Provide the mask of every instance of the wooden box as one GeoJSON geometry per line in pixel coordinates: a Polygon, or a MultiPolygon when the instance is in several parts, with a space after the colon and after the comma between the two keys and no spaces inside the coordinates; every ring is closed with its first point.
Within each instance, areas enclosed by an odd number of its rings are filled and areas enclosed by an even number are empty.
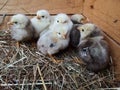
{"type": "Polygon", "coordinates": [[[105,33],[106,38],[109,44],[111,50],[111,54],[113,59],[115,70],[116,80],[119,81],[120,81],[120,0],[0,0],[0,17],[2,17],[2,14],[7,14],[5,20],[0,26],[1,29],[7,29],[7,27],[6,22],[10,19],[8,18],[14,14],[19,13],[23,13],[29,16],[34,15],[35,15],[36,11],[40,9],[46,9],[51,13],[49,14],[54,14],[61,13],[61,12],[69,14],[82,13],[87,17],[89,18],[89,20],[98,25],[105,33]]]}

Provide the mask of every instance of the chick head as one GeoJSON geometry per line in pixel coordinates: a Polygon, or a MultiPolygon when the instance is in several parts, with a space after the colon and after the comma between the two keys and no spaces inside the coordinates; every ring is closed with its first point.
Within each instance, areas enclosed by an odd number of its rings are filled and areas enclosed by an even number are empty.
{"type": "Polygon", "coordinates": [[[81,39],[83,39],[90,35],[94,30],[95,29],[95,25],[91,23],[88,23],[84,24],[80,26],[79,25],[77,29],[80,31],[81,37],[81,39]]]}
{"type": "Polygon", "coordinates": [[[81,14],[75,14],[71,16],[71,20],[74,21],[78,21],[76,22],[83,23],[86,19],[86,17],[81,14]]]}
{"type": "Polygon", "coordinates": [[[17,14],[13,16],[12,17],[10,21],[9,23],[8,21],[8,25],[11,25],[15,27],[16,28],[25,28],[26,26],[29,22],[29,21],[28,17],[23,14],[17,14]]]}
{"type": "Polygon", "coordinates": [[[66,14],[62,13],[61,13],[57,15],[55,19],[56,23],[60,23],[64,24],[69,22],[70,20],[70,19],[66,14]]]}
{"type": "Polygon", "coordinates": [[[38,10],[36,14],[37,15],[37,19],[40,20],[48,19],[50,16],[49,12],[46,10],[38,10]]]}
{"type": "Polygon", "coordinates": [[[60,29],[56,30],[54,30],[53,34],[53,38],[54,36],[57,40],[62,39],[66,39],[67,37],[67,31],[63,29],[58,30],[60,29]]]}

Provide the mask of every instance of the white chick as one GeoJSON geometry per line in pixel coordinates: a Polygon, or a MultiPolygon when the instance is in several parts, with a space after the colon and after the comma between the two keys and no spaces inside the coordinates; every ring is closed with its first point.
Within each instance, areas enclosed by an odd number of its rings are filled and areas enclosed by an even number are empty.
{"type": "Polygon", "coordinates": [[[51,18],[49,12],[46,10],[38,10],[36,14],[36,16],[31,19],[32,24],[35,29],[35,36],[34,34],[35,38],[38,38],[40,34],[40,33],[48,28],[51,22],[51,18]]]}
{"type": "Polygon", "coordinates": [[[65,49],[68,45],[69,43],[69,37],[67,37],[68,35],[66,34],[68,34],[65,30],[61,29],[58,29],[54,31],[54,32],[50,30],[40,37],[37,43],[38,50],[42,52],[43,54],[48,55],[46,54],[51,55],[52,55],[60,51],[61,50],[65,49]]]}
{"type": "Polygon", "coordinates": [[[53,31],[58,29],[59,28],[63,28],[61,29],[66,30],[66,32],[70,33],[70,31],[72,28],[73,24],[71,20],[66,14],[62,13],[56,15],[53,23],[50,27],[51,31],[52,29],[53,31]]]}
{"type": "Polygon", "coordinates": [[[32,26],[30,21],[28,17],[23,14],[17,14],[13,16],[12,17],[10,21],[9,23],[8,21],[8,25],[12,25],[10,27],[11,35],[12,39],[15,39],[17,41],[24,41],[31,40],[33,38],[34,28],[32,26]]]}
{"type": "Polygon", "coordinates": [[[71,19],[74,24],[84,23],[82,22],[87,18],[81,14],[75,14],[71,16],[71,19]]]}
{"type": "Polygon", "coordinates": [[[46,33],[46,32],[50,30],[49,27],[53,24],[55,17],[56,16],[51,16],[50,18],[51,22],[50,20],[50,25],[44,30],[40,33],[40,37],[41,36],[46,33]]]}

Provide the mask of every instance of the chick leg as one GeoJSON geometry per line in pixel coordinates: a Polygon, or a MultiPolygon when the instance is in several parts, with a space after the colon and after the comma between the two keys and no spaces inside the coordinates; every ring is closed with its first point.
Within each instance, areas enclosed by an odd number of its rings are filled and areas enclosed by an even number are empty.
{"type": "Polygon", "coordinates": [[[53,63],[57,64],[61,62],[56,60],[55,60],[53,56],[49,54],[48,54],[50,58],[51,58],[53,63]]]}
{"type": "Polygon", "coordinates": [[[32,44],[32,47],[36,47],[36,43],[34,41],[32,44]]]}
{"type": "Polygon", "coordinates": [[[85,64],[82,60],[77,58],[78,57],[73,57],[73,58],[76,63],[83,64],[84,65],[85,64]]]}
{"type": "Polygon", "coordinates": [[[17,40],[16,47],[19,48],[20,46],[20,44],[17,40]]]}

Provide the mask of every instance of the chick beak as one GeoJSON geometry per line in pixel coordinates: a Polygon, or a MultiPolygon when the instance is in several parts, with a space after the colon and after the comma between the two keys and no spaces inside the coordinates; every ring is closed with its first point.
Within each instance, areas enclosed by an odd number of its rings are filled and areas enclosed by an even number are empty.
{"type": "Polygon", "coordinates": [[[66,33],[65,35],[62,36],[63,39],[66,39],[67,37],[66,33]]]}
{"type": "Polygon", "coordinates": [[[56,60],[51,54],[48,54],[48,55],[51,59],[52,62],[56,64],[59,64],[61,61],[56,60]]]}
{"type": "Polygon", "coordinates": [[[80,27],[78,25],[77,30],[81,31],[80,30],[80,27]]]}
{"type": "Polygon", "coordinates": [[[84,16],[84,17],[81,21],[81,23],[88,23],[89,21],[89,19],[88,18],[84,16]]]}
{"type": "Polygon", "coordinates": [[[13,25],[13,22],[8,22],[7,25],[13,25]]]}
{"type": "Polygon", "coordinates": [[[41,19],[41,16],[37,16],[37,19],[41,19]]]}
{"type": "Polygon", "coordinates": [[[8,30],[10,30],[10,28],[13,24],[13,22],[8,22],[7,25],[8,30]]]}
{"type": "Polygon", "coordinates": [[[56,42],[59,40],[57,38],[53,38],[53,41],[56,42]]]}
{"type": "Polygon", "coordinates": [[[67,21],[62,22],[65,23],[67,23],[67,21]]]}
{"type": "Polygon", "coordinates": [[[87,22],[86,19],[87,18],[82,18],[81,21],[81,23],[83,23],[87,22]]]}

